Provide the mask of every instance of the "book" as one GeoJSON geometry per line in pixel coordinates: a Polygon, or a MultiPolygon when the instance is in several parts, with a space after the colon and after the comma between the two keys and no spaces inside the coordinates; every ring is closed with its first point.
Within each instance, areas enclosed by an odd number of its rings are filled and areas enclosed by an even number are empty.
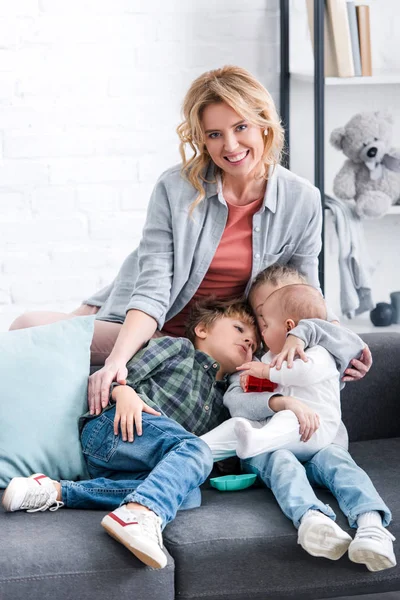
{"type": "Polygon", "coordinates": [[[347,9],[349,25],[353,60],[353,64],[354,68],[355,76],[362,76],[360,48],[357,19],[355,2],[352,0],[347,0],[347,9]]]}
{"type": "Polygon", "coordinates": [[[334,45],[339,77],[353,77],[355,74],[349,24],[347,10],[347,4],[346,0],[326,0],[328,15],[332,25],[333,37],[334,45]]]}
{"type": "MultiPolygon", "coordinates": [[[[338,70],[335,51],[334,47],[332,27],[326,10],[325,9],[324,22],[324,73],[325,77],[338,77],[338,70]]],[[[314,0],[306,0],[309,29],[313,51],[314,51],[314,0]]]]}
{"type": "Polygon", "coordinates": [[[360,47],[361,63],[362,76],[372,76],[371,40],[370,33],[370,20],[369,5],[360,5],[356,7],[360,47]]]}

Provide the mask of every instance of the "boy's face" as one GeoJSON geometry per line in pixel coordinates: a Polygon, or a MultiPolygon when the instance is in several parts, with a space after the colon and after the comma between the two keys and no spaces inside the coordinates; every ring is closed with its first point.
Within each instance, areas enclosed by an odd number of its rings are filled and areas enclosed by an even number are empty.
{"type": "Polygon", "coordinates": [[[235,372],[237,367],[252,359],[253,354],[258,346],[257,336],[255,327],[244,322],[240,318],[222,317],[215,321],[212,325],[198,333],[196,332],[200,342],[197,347],[219,362],[220,367],[219,377],[235,372]]]}

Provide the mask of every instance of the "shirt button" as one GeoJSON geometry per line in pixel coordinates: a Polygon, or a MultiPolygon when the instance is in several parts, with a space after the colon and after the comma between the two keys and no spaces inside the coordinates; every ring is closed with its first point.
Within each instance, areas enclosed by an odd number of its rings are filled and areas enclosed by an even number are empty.
{"type": "Polygon", "coordinates": [[[254,229],[255,232],[260,232],[260,227],[258,226],[257,225],[254,229]]]}
{"type": "Polygon", "coordinates": [[[219,366],[218,365],[217,363],[213,363],[212,367],[215,369],[219,366]]]}
{"type": "Polygon", "coordinates": [[[257,253],[254,255],[256,259],[259,259],[260,258],[260,254],[258,253],[257,253]]]}
{"type": "Polygon", "coordinates": [[[209,410],[209,406],[207,405],[205,405],[204,408],[205,411],[208,411],[209,410]]]}
{"type": "Polygon", "coordinates": [[[205,363],[203,366],[204,369],[207,369],[208,367],[207,363],[206,365],[205,363]]]}

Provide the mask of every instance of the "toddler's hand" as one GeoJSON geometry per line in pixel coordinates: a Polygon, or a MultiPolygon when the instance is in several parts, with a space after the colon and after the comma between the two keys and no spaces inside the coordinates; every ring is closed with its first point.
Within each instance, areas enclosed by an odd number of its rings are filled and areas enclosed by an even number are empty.
{"type": "Polygon", "coordinates": [[[240,385],[243,391],[246,392],[248,379],[248,375],[245,374],[241,374],[240,377],[240,385]]]}
{"type": "Polygon", "coordinates": [[[283,362],[287,360],[287,367],[290,368],[293,366],[293,360],[298,356],[305,362],[309,362],[304,350],[305,343],[300,339],[293,335],[288,335],[286,339],[285,343],[280,353],[276,355],[270,363],[270,367],[276,367],[277,370],[280,370],[283,362]]]}
{"type": "Polygon", "coordinates": [[[250,361],[252,362],[247,362],[238,367],[237,366],[237,371],[242,371],[240,381],[242,386],[242,377],[245,376],[251,375],[257,378],[263,379],[264,378],[268,379],[269,375],[269,365],[263,363],[258,361],[250,361]]]}
{"type": "Polygon", "coordinates": [[[292,411],[296,416],[300,424],[299,432],[301,437],[301,441],[307,442],[319,427],[320,425],[320,420],[319,415],[305,404],[296,398],[288,397],[285,401],[285,408],[292,411]]]}

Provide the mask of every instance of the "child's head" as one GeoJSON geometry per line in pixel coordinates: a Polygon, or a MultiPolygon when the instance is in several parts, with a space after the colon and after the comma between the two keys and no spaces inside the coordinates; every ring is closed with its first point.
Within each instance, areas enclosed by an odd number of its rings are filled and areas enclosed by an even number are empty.
{"type": "Polygon", "coordinates": [[[275,264],[260,272],[253,281],[249,294],[249,301],[257,320],[257,324],[262,332],[264,325],[262,317],[262,307],[266,299],[276,290],[284,286],[295,284],[306,284],[307,282],[304,276],[299,273],[295,268],[288,265],[283,265],[275,264]]]}
{"type": "Polygon", "coordinates": [[[197,348],[214,358],[220,364],[219,379],[228,373],[233,373],[238,366],[251,359],[260,342],[254,317],[248,304],[242,300],[227,302],[209,298],[195,304],[191,310],[187,321],[186,330],[187,336],[197,348]]]}
{"type": "Polygon", "coordinates": [[[261,310],[263,324],[262,337],[264,342],[273,353],[277,354],[281,351],[286,340],[287,333],[296,326],[301,319],[313,318],[326,319],[326,307],[325,302],[319,290],[309,285],[296,283],[280,287],[270,294],[263,304],[261,310]]]}

